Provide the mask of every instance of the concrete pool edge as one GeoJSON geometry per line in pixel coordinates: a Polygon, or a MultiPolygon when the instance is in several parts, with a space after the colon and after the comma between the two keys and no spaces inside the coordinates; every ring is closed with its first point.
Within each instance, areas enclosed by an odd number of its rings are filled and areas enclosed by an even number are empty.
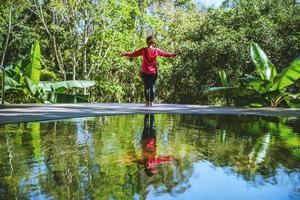
{"type": "Polygon", "coordinates": [[[290,108],[251,108],[229,107],[225,107],[206,105],[169,104],[157,104],[153,107],[145,107],[144,104],[130,103],[82,103],[80,104],[12,104],[0,106],[0,124],[16,123],[20,122],[41,121],[55,120],[71,118],[92,117],[96,116],[111,115],[141,114],[150,113],[173,114],[210,114],[233,115],[246,115],[269,116],[298,117],[300,117],[300,109],[290,108]]]}

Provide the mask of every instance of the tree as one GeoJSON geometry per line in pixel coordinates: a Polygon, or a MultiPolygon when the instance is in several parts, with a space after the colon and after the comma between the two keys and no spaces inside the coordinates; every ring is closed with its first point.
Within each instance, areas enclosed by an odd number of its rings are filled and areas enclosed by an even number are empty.
{"type": "MultiPolygon", "coordinates": [[[[274,0],[263,1],[253,0],[255,1],[239,0],[234,7],[226,9],[221,8],[204,11],[195,17],[195,23],[189,23],[188,27],[181,26],[176,32],[181,35],[180,41],[184,41],[182,47],[184,52],[179,63],[175,67],[172,74],[174,87],[173,92],[177,102],[196,103],[212,103],[217,102],[202,95],[201,90],[202,86],[211,86],[219,83],[216,75],[219,70],[226,70],[228,78],[232,80],[245,74],[253,74],[254,71],[251,65],[248,47],[253,42],[259,43],[266,52],[272,59],[274,65],[278,66],[279,72],[292,61],[300,52],[299,36],[300,24],[299,6],[295,6],[294,2],[274,0]]],[[[294,88],[299,88],[299,84],[295,84],[294,88]]]]}

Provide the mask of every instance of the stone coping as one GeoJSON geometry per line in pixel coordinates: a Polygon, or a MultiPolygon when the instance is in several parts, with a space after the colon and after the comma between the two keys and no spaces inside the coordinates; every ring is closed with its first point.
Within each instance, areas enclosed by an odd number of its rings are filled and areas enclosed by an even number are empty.
{"type": "Polygon", "coordinates": [[[91,117],[95,116],[112,115],[137,114],[154,113],[179,114],[200,114],[204,115],[209,114],[232,115],[247,115],[270,116],[300,117],[300,109],[284,108],[251,108],[227,107],[204,105],[169,104],[157,104],[152,107],[147,107],[143,104],[133,103],[81,103],[77,104],[12,104],[0,106],[0,124],[35,121],[39,121],[54,120],[70,118],[91,117]]]}

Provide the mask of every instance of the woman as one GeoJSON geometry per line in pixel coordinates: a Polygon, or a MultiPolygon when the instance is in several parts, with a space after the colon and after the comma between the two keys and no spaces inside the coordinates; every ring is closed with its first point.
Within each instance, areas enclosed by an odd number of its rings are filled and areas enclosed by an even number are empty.
{"type": "Polygon", "coordinates": [[[155,40],[154,36],[150,35],[152,36],[147,37],[146,42],[147,42],[147,46],[146,48],[142,48],[134,52],[128,52],[122,53],[122,55],[131,58],[141,56],[143,56],[143,60],[141,70],[142,77],[144,84],[144,90],[146,102],[146,106],[153,106],[153,102],[155,97],[155,84],[157,77],[158,70],[157,69],[157,64],[156,59],[158,56],[165,57],[175,57],[177,53],[162,52],[159,48],[155,48],[155,40]]]}

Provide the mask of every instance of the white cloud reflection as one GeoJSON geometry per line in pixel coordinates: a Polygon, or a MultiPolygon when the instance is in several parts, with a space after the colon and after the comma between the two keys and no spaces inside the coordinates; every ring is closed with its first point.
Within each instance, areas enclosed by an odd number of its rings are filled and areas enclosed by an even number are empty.
{"type": "Polygon", "coordinates": [[[212,6],[217,7],[221,5],[224,0],[194,0],[195,3],[201,6],[210,7],[212,6]]]}

